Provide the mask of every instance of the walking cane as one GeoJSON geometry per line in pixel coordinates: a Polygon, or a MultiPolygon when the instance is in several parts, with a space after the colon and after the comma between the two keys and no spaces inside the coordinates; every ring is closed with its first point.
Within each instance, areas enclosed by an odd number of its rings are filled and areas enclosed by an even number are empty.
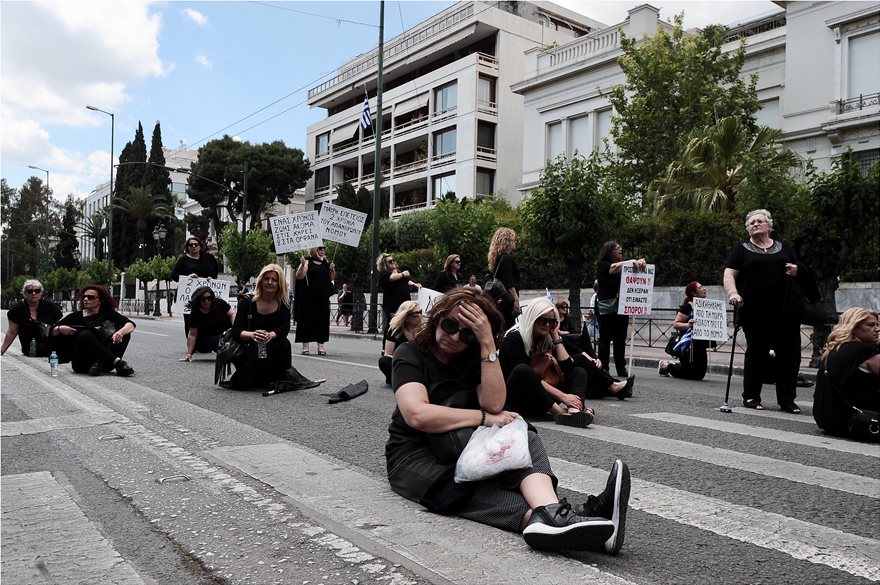
{"type": "Polygon", "coordinates": [[[736,352],[736,339],[739,328],[738,313],[738,308],[734,306],[733,313],[734,332],[733,334],[731,354],[728,372],[727,383],[724,404],[719,409],[720,412],[731,413],[732,409],[729,404],[729,394],[733,369],[735,350],[736,352]]]}

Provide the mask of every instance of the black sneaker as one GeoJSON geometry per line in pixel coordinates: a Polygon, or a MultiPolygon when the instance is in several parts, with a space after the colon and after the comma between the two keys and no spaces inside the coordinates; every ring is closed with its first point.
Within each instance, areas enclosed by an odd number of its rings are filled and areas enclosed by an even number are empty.
{"type": "Polygon", "coordinates": [[[118,376],[122,377],[126,377],[131,376],[134,372],[133,368],[128,365],[126,361],[120,359],[115,365],[115,369],[118,376]]]}
{"type": "Polygon", "coordinates": [[[625,534],[625,523],[631,484],[630,472],[626,464],[617,459],[612,468],[604,491],[598,496],[589,495],[586,503],[574,506],[574,511],[577,515],[598,517],[610,519],[614,527],[614,532],[604,543],[605,551],[611,554],[617,554],[623,545],[625,534]]]}
{"type": "Polygon", "coordinates": [[[529,523],[522,533],[526,543],[533,548],[541,550],[588,550],[600,547],[613,535],[615,526],[613,522],[605,518],[586,517],[575,514],[566,500],[562,498],[560,502],[537,507],[533,510],[529,523]]]}
{"type": "Polygon", "coordinates": [[[91,376],[98,376],[102,373],[103,364],[99,361],[95,361],[88,370],[88,374],[91,376]]]}
{"type": "Polygon", "coordinates": [[[627,378],[627,381],[625,386],[622,390],[618,392],[617,397],[619,400],[623,400],[626,398],[631,398],[633,395],[633,389],[635,376],[633,375],[627,378]]]}

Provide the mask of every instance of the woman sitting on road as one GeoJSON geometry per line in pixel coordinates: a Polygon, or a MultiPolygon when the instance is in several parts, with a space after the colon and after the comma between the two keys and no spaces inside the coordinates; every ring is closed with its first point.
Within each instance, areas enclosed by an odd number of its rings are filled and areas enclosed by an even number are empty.
{"type": "Polygon", "coordinates": [[[379,359],[378,366],[385,375],[387,384],[391,385],[392,369],[392,359],[395,351],[401,344],[414,339],[416,334],[424,322],[423,313],[417,301],[407,301],[401,304],[390,323],[388,332],[385,339],[384,354],[379,359]]]}
{"type": "Polygon", "coordinates": [[[822,355],[823,363],[818,374],[814,398],[813,413],[817,425],[830,435],[845,436],[849,434],[849,420],[858,409],[880,413],[880,323],[877,312],[864,308],[855,307],[846,310],[830,334],[822,355]]]}
{"type": "Polygon", "coordinates": [[[43,287],[39,280],[30,279],[25,281],[21,291],[24,300],[17,302],[11,306],[7,314],[8,326],[0,351],[0,355],[4,355],[17,336],[20,342],[22,351],[25,356],[29,356],[32,340],[35,347],[34,357],[48,357],[50,353],[49,339],[43,331],[48,331],[48,327],[52,325],[62,317],[62,312],[59,307],[50,301],[42,298],[43,287]]]}
{"type": "Polygon", "coordinates": [[[69,314],[56,323],[51,329],[52,347],[58,351],[59,363],[71,362],[74,372],[85,373],[95,376],[115,369],[118,376],[131,376],[135,371],[122,359],[130,341],[130,335],[136,327],[131,320],[117,312],[115,301],[106,287],[99,285],[86,285],[81,290],[80,309],[69,314]]]}
{"type": "Polygon", "coordinates": [[[185,357],[180,359],[181,362],[191,362],[194,352],[209,353],[216,351],[221,334],[231,327],[235,317],[235,311],[226,301],[217,298],[210,286],[204,286],[196,289],[192,294],[188,306],[190,310],[189,319],[189,331],[187,341],[187,353],[185,357]]]}
{"type": "Polygon", "coordinates": [[[623,544],[630,480],[626,465],[618,461],[614,465],[605,491],[599,497],[590,496],[585,504],[573,507],[567,501],[558,499],[556,492],[557,479],[553,474],[542,442],[534,428],[527,430],[532,467],[509,471],[481,481],[454,484],[455,462],[442,463],[431,446],[428,435],[462,428],[510,424],[520,415],[504,410],[506,395],[503,375],[496,359],[495,339],[501,330],[503,321],[491,298],[461,287],[437,299],[428,321],[412,342],[402,344],[395,353],[393,365],[393,385],[397,406],[393,414],[385,450],[389,483],[394,491],[436,513],[451,514],[513,532],[522,532],[526,543],[535,548],[550,550],[585,550],[601,547],[615,555],[623,544]],[[466,407],[456,408],[442,405],[458,393],[468,398],[466,407]]]}
{"type": "MultiPolygon", "coordinates": [[[[217,279],[219,271],[219,264],[216,258],[206,250],[204,240],[194,235],[187,238],[184,246],[183,253],[176,262],[172,272],[171,280],[177,284],[181,276],[188,276],[192,278],[198,278],[217,279]]],[[[189,314],[184,314],[184,323],[185,335],[189,336],[189,314]]]]}
{"type": "Polygon", "coordinates": [[[684,334],[682,339],[676,347],[683,346],[677,352],[680,359],[678,363],[667,360],[660,360],[658,371],[659,375],[692,380],[701,380],[705,377],[708,367],[708,358],[707,351],[710,345],[710,341],[700,340],[693,340],[691,337],[694,321],[692,302],[694,298],[706,298],[706,288],[696,280],[687,285],[685,290],[686,296],[683,303],[678,310],[673,326],[676,330],[684,334]]]}
{"type": "Polygon", "coordinates": [[[276,264],[269,264],[262,269],[257,278],[253,298],[241,299],[233,325],[233,337],[247,344],[245,353],[233,361],[236,370],[230,380],[219,382],[220,387],[230,389],[246,389],[256,387],[267,387],[272,382],[283,379],[291,366],[291,345],[288,339],[291,316],[287,283],[284,277],[282,268],[276,264]],[[265,357],[260,357],[259,346],[265,343],[265,357]]]}
{"type": "MultiPolygon", "coordinates": [[[[566,351],[571,355],[576,365],[587,371],[587,378],[586,397],[592,399],[599,399],[612,396],[622,400],[633,396],[634,376],[629,376],[626,381],[616,380],[602,366],[602,362],[598,359],[592,339],[589,332],[589,324],[585,322],[579,335],[564,328],[567,322],[570,328],[570,321],[563,318],[560,322],[560,331],[566,351]]],[[[555,304],[561,316],[568,314],[568,301],[563,300],[555,304]]]]}
{"type": "Polygon", "coordinates": [[[558,314],[553,304],[548,299],[539,299],[530,303],[520,319],[518,328],[508,332],[503,341],[500,358],[508,392],[506,407],[528,416],[540,416],[546,413],[552,414],[556,423],[569,426],[585,427],[593,422],[595,414],[592,408],[585,408],[584,403],[587,380],[587,373],[583,368],[576,366],[566,349],[560,336],[558,314]],[[561,368],[563,379],[557,387],[542,378],[533,366],[533,360],[545,353],[551,354],[561,368]]]}

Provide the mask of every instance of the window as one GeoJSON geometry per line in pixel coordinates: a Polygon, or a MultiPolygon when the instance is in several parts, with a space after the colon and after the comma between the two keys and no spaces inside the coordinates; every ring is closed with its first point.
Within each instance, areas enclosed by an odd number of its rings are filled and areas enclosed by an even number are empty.
{"type": "Polygon", "coordinates": [[[325,155],[329,153],[329,145],[330,133],[329,132],[318,135],[316,138],[316,156],[321,156],[325,155]]]}
{"type": "Polygon", "coordinates": [[[773,99],[767,101],[761,102],[761,108],[756,114],[756,122],[758,125],[767,126],[776,129],[781,129],[780,116],[779,99],[773,99]]]}
{"type": "Polygon", "coordinates": [[[478,122],[477,135],[477,147],[495,150],[495,125],[487,123],[480,121],[482,122],[478,122]]]}
{"type": "Polygon", "coordinates": [[[880,149],[872,149],[853,153],[853,159],[859,166],[859,168],[863,176],[867,176],[870,167],[878,160],[880,160],[880,149]]]}
{"type": "Polygon", "coordinates": [[[434,144],[433,146],[435,158],[441,158],[449,156],[454,156],[456,152],[456,128],[452,128],[441,132],[434,133],[434,144]]]}
{"type": "Polygon", "coordinates": [[[477,90],[478,104],[482,106],[486,106],[490,105],[494,107],[496,99],[495,96],[495,80],[493,79],[481,76],[478,80],[477,90]]]}
{"type": "Polygon", "coordinates": [[[607,139],[609,146],[613,148],[613,138],[611,134],[612,120],[612,110],[610,109],[598,110],[595,114],[596,140],[595,144],[597,149],[601,149],[605,147],[603,141],[607,139]]]}
{"type": "Polygon", "coordinates": [[[494,172],[486,169],[478,169],[476,175],[476,183],[475,194],[480,195],[492,195],[494,192],[494,172]]]}
{"type": "Polygon", "coordinates": [[[433,200],[440,200],[449,195],[454,196],[456,191],[456,182],[454,173],[448,175],[438,176],[433,178],[432,185],[433,200]]]}
{"type": "Polygon", "coordinates": [[[568,150],[569,156],[573,156],[576,150],[580,156],[588,157],[590,154],[592,140],[589,131],[589,119],[586,115],[582,117],[574,118],[569,121],[569,148],[568,150]]]}
{"type": "Polygon", "coordinates": [[[315,181],[314,185],[316,190],[322,189],[330,186],[330,170],[328,166],[324,168],[316,170],[314,175],[315,181]]]}
{"type": "Polygon", "coordinates": [[[547,160],[553,160],[561,154],[564,154],[564,149],[562,129],[562,124],[559,122],[547,124],[547,160]]]}
{"type": "Polygon", "coordinates": [[[434,113],[442,113],[456,108],[457,104],[457,83],[453,83],[435,90],[434,101],[434,113]]]}
{"type": "Polygon", "coordinates": [[[877,73],[877,56],[880,52],[880,31],[875,31],[871,33],[849,38],[848,45],[847,79],[848,83],[846,99],[851,99],[880,92],[880,82],[877,73]]]}

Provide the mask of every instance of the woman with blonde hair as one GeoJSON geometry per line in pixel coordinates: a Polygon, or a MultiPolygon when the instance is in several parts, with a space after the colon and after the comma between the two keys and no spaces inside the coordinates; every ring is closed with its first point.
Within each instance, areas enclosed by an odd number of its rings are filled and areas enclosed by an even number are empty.
{"type": "Polygon", "coordinates": [[[229,389],[246,389],[254,387],[266,387],[273,381],[284,379],[286,371],[291,367],[291,346],[287,337],[290,329],[291,310],[287,284],[281,266],[273,263],[264,267],[257,278],[253,298],[242,298],[233,325],[233,337],[248,345],[244,354],[234,360],[235,371],[230,380],[219,383],[221,387],[229,389]]]}
{"type": "Polygon", "coordinates": [[[511,255],[516,249],[517,243],[515,230],[504,227],[497,229],[492,238],[487,256],[490,278],[496,278],[501,281],[512,298],[513,303],[511,308],[499,307],[505,320],[505,328],[508,329],[512,327],[521,311],[519,302],[518,287],[519,272],[511,255]]]}
{"type": "Polygon", "coordinates": [[[462,261],[460,255],[456,254],[452,254],[447,257],[442,270],[435,281],[434,289],[441,293],[445,293],[453,289],[464,285],[464,278],[461,272],[462,261]]]}
{"type": "Polygon", "coordinates": [[[391,321],[385,338],[383,355],[379,359],[378,366],[385,375],[387,384],[391,385],[392,363],[394,353],[401,344],[414,339],[418,331],[424,322],[424,317],[420,306],[417,301],[410,300],[401,304],[391,321]]]}
{"type": "Polygon", "coordinates": [[[376,265],[379,272],[379,287],[382,292],[382,305],[384,317],[383,335],[387,333],[388,326],[393,316],[403,302],[410,300],[410,291],[421,287],[421,284],[411,281],[409,270],[401,270],[392,253],[382,253],[377,258],[376,265]]]}
{"type": "MultiPolygon", "coordinates": [[[[880,412],[880,322],[877,312],[866,308],[854,307],[845,311],[829,336],[822,354],[822,362],[817,379],[813,409],[813,416],[818,426],[831,435],[844,436],[849,435],[849,419],[860,410],[880,412]]],[[[880,440],[880,428],[873,441],[880,440]]]]}
{"type": "Polygon", "coordinates": [[[584,407],[588,377],[585,370],[575,364],[565,347],[559,329],[559,315],[553,303],[546,299],[537,299],[528,305],[519,322],[519,327],[508,332],[504,339],[500,353],[500,360],[508,391],[506,408],[528,416],[553,415],[556,423],[568,426],[585,427],[593,422],[595,414],[593,409],[584,407]],[[535,370],[534,365],[542,354],[549,354],[559,365],[563,378],[553,384],[535,370]]]}
{"type": "Polygon", "coordinates": [[[295,298],[294,305],[296,325],[295,343],[302,343],[302,355],[309,355],[309,342],[317,342],[318,355],[327,355],[324,345],[329,339],[330,307],[330,298],[335,292],[333,282],[335,278],[335,264],[327,260],[324,245],[309,249],[309,257],[301,256],[295,275],[295,298]]]}

